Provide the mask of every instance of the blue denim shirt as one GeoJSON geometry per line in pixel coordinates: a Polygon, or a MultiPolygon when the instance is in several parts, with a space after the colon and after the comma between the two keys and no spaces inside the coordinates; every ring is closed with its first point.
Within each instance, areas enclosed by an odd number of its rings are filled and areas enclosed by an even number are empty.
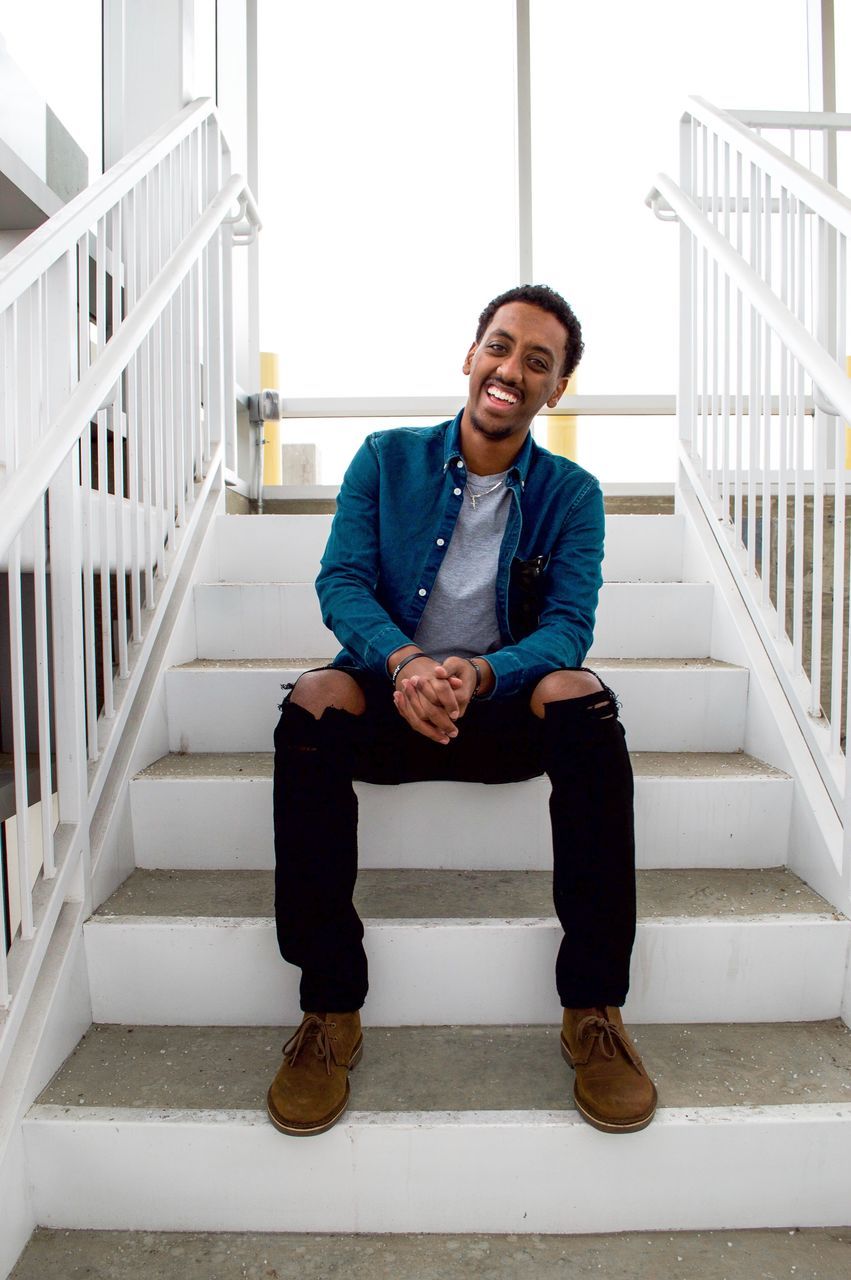
{"type": "MultiPolygon", "coordinates": [[[[324,621],[345,647],[332,664],[361,666],[386,676],[388,655],[412,640],[451,538],[464,495],[465,471],[460,447],[460,413],[455,419],[430,428],[399,428],[372,433],[357,452],[344,477],[335,516],[316,585],[324,621]]],[[[505,481],[514,496],[497,563],[496,606],[503,647],[486,655],[496,677],[491,697],[505,697],[532,686],[551,671],[581,666],[591,642],[601,576],[604,536],[603,500],[598,480],[575,464],[536,445],[530,432],[505,481]],[[509,618],[512,562],[530,560],[543,557],[537,627],[522,639],[512,634],[509,618]]]]}

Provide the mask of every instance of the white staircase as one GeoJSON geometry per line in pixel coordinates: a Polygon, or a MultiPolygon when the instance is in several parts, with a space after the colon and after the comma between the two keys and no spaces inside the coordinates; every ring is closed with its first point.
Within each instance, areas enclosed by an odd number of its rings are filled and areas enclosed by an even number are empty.
{"type": "Polygon", "coordinates": [[[217,571],[193,590],[197,658],[167,671],[168,754],[131,782],[132,842],[137,869],[87,922],[85,944],[95,1026],[28,1115],[23,1131],[37,1219],[43,1226],[203,1230],[586,1232],[843,1223],[851,1211],[851,1038],[841,1016],[851,924],[788,870],[795,784],[783,770],[745,754],[750,672],[715,653],[719,594],[709,581],[685,581],[683,516],[614,516],[609,519],[605,579],[591,664],[618,693],[635,765],[639,885],[639,926],[627,1016],[660,1089],[660,1110],[649,1130],[623,1138],[599,1134],[580,1121],[571,1105],[572,1076],[559,1057],[553,967],[559,934],[549,895],[549,831],[545,780],[495,787],[433,782],[386,789],[360,784],[362,871],[357,889],[371,968],[364,1061],[352,1077],[352,1108],[336,1128],[315,1140],[288,1140],[267,1124],[262,1102],[289,1026],[298,1020],[296,974],[278,958],[272,914],[271,740],[283,683],[334,654],[336,642],[322,626],[311,585],[330,521],[324,516],[217,517],[208,561],[217,571]]]}

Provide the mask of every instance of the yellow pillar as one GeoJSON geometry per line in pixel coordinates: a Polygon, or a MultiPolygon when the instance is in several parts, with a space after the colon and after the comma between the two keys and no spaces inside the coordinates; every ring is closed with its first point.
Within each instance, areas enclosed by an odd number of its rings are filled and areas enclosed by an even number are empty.
{"type": "MultiPolygon", "coordinates": [[[[578,461],[578,420],[577,415],[571,414],[548,415],[547,422],[547,446],[551,452],[568,458],[574,461],[578,461]]],[[[565,396],[576,395],[576,371],[569,380],[565,396]]]]}
{"type": "MultiPolygon", "coordinates": [[[[280,486],[282,482],[282,458],[280,421],[265,421],[263,425],[263,435],[265,442],[263,450],[263,471],[262,484],[266,486],[280,486]]],[[[279,390],[279,358],[277,353],[260,352],[260,389],[279,390]]]]}

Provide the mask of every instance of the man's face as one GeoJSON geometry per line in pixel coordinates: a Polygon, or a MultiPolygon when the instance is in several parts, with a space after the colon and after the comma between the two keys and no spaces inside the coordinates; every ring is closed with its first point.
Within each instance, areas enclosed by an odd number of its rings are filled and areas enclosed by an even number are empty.
{"type": "Polygon", "coordinates": [[[474,431],[494,442],[525,434],[532,420],[544,405],[555,406],[566,388],[567,380],[561,376],[568,338],[566,330],[554,315],[528,303],[512,302],[499,308],[480,341],[471,346],[462,369],[470,378],[465,418],[474,431]]]}

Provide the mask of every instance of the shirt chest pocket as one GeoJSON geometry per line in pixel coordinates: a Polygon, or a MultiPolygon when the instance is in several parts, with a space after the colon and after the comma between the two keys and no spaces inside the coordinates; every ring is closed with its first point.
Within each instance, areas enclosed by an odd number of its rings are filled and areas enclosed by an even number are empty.
{"type": "Polygon", "coordinates": [[[548,553],[525,560],[515,557],[511,564],[509,582],[509,624],[513,639],[517,642],[537,629],[544,602],[546,573],[550,557],[548,553]]]}

